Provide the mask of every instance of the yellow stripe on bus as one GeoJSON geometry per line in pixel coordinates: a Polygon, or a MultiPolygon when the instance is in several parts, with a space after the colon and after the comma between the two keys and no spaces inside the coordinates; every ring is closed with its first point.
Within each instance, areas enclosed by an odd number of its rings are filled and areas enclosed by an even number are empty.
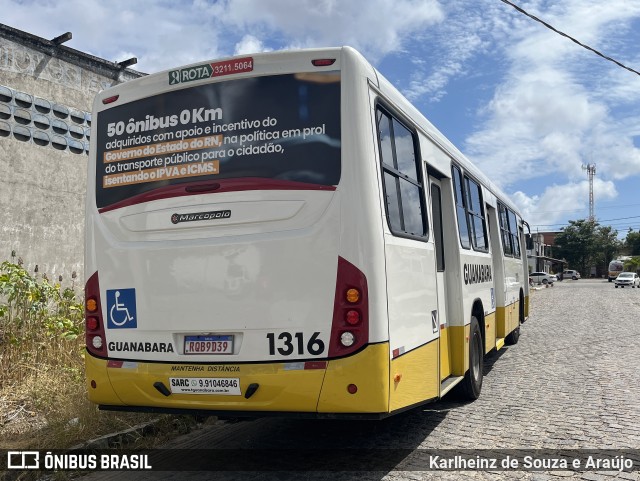
{"type": "Polygon", "coordinates": [[[496,312],[489,314],[485,315],[484,321],[485,343],[485,354],[492,350],[496,345],[496,334],[497,330],[496,319],[496,312]]]}
{"type": "Polygon", "coordinates": [[[394,411],[420,402],[429,399],[437,398],[439,394],[440,381],[437,376],[439,359],[437,339],[429,343],[413,350],[391,361],[391,367],[389,380],[390,384],[390,411],[394,411]]]}
{"type": "Polygon", "coordinates": [[[519,312],[520,302],[517,301],[505,307],[499,307],[496,309],[497,337],[500,338],[504,338],[511,332],[519,326],[519,312]]]}
{"type": "Polygon", "coordinates": [[[96,358],[87,353],[85,357],[89,398],[92,402],[103,405],[127,406],[152,406],[162,408],[242,411],[318,412],[337,412],[387,413],[389,403],[389,351],[388,342],[369,346],[358,354],[337,360],[320,361],[316,364],[326,364],[326,369],[304,369],[305,362],[275,363],[210,364],[151,363],[140,361],[129,362],[120,367],[107,367],[108,361],[96,358]],[[160,381],[170,391],[170,378],[237,378],[240,382],[241,395],[221,394],[185,394],[175,393],[165,396],[153,386],[160,381]],[[247,387],[254,383],[259,385],[257,390],[248,400],[244,397],[247,387]],[[349,384],[356,385],[357,391],[353,394],[349,392],[349,384]]]}
{"type": "Polygon", "coordinates": [[[452,367],[451,374],[455,376],[461,376],[465,374],[469,367],[469,346],[470,324],[463,326],[449,326],[450,345],[452,350],[452,367]]]}
{"type": "Polygon", "coordinates": [[[318,405],[318,412],[331,413],[361,412],[366,413],[388,413],[389,393],[389,346],[387,342],[378,344],[370,345],[358,354],[341,359],[333,360],[329,362],[318,405]],[[357,392],[353,394],[349,393],[348,388],[351,383],[357,387],[357,392]]]}

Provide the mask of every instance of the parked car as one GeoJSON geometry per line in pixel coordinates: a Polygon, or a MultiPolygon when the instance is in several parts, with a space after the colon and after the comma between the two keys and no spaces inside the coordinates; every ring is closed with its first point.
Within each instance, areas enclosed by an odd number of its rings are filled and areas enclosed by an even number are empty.
{"type": "Polygon", "coordinates": [[[555,275],[544,272],[534,272],[529,274],[530,279],[535,283],[540,284],[540,283],[545,284],[552,284],[558,279],[555,275]]]}
{"type": "Polygon", "coordinates": [[[581,276],[579,272],[575,270],[565,270],[563,273],[563,278],[566,279],[571,279],[576,280],[581,278],[581,276]]]}
{"type": "Polygon", "coordinates": [[[619,286],[623,288],[626,286],[630,286],[633,288],[637,287],[640,288],[640,278],[637,273],[633,272],[621,272],[614,281],[616,289],[619,286]]]}

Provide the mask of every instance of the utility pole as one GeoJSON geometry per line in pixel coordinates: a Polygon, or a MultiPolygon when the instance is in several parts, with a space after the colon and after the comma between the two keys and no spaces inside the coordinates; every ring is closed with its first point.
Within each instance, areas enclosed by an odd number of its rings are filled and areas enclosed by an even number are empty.
{"type": "Polygon", "coordinates": [[[593,179],[596,173],[596,164],[587,164],[586,166],[582,164],[582,169],[587,171],[588,176],[589,180],[589,221],[595,221],[594,206],[593,181],[593,179]]]}

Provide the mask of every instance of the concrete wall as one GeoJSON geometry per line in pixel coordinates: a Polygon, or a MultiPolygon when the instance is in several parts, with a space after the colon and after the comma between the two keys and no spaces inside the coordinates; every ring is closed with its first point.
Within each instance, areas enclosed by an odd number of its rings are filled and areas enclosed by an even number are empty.
{"type": "Polygon", "coordinates": [[[90,110],[96,93],[116,83],[140,76],[141,74],[120,68],[115,64],[63,47],[54,45],[49,41],[0,25],[0,86],[8,87],[14,95],[13,99],[0,102],[0,262],[9,259],[14,250],[32,273],[38,265],[38,272],[56,280],[60,275],[68,280],[74,270],[82,278],[84,250],[84,209],[88,143],[90,139],[90,110]],[[33,99],[43,100],[58,108],[45,114],[34,105],[26,108],[15,96],[16,92],[28,94],[33,99]],[[34,135],[55,140],[47,143],[34,139],[34,135]],[[47,117],[51,123],[58,122],[58,129],[46,126],[47,117]],[[60,121],[75,131],[66,133],[60,121]],[[65,106],[75,115],[64,117],[65,106]],[[24,116],[41,119],[39,125],[24,116]]]}

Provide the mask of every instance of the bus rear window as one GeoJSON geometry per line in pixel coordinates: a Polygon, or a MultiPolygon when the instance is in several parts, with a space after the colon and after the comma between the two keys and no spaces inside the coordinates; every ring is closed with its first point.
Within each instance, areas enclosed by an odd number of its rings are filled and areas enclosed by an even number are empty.
{"type": "Polygon", "coordinates": [[[106,110],[97,115],[96,202],[99,209],[158,188],[196,181],[252,177],[326,185],[338,185],[340,178],[341,166],[340,105],[340,72],[304,73],[239,79],[197,86],[145,98],[106,110]]]}

